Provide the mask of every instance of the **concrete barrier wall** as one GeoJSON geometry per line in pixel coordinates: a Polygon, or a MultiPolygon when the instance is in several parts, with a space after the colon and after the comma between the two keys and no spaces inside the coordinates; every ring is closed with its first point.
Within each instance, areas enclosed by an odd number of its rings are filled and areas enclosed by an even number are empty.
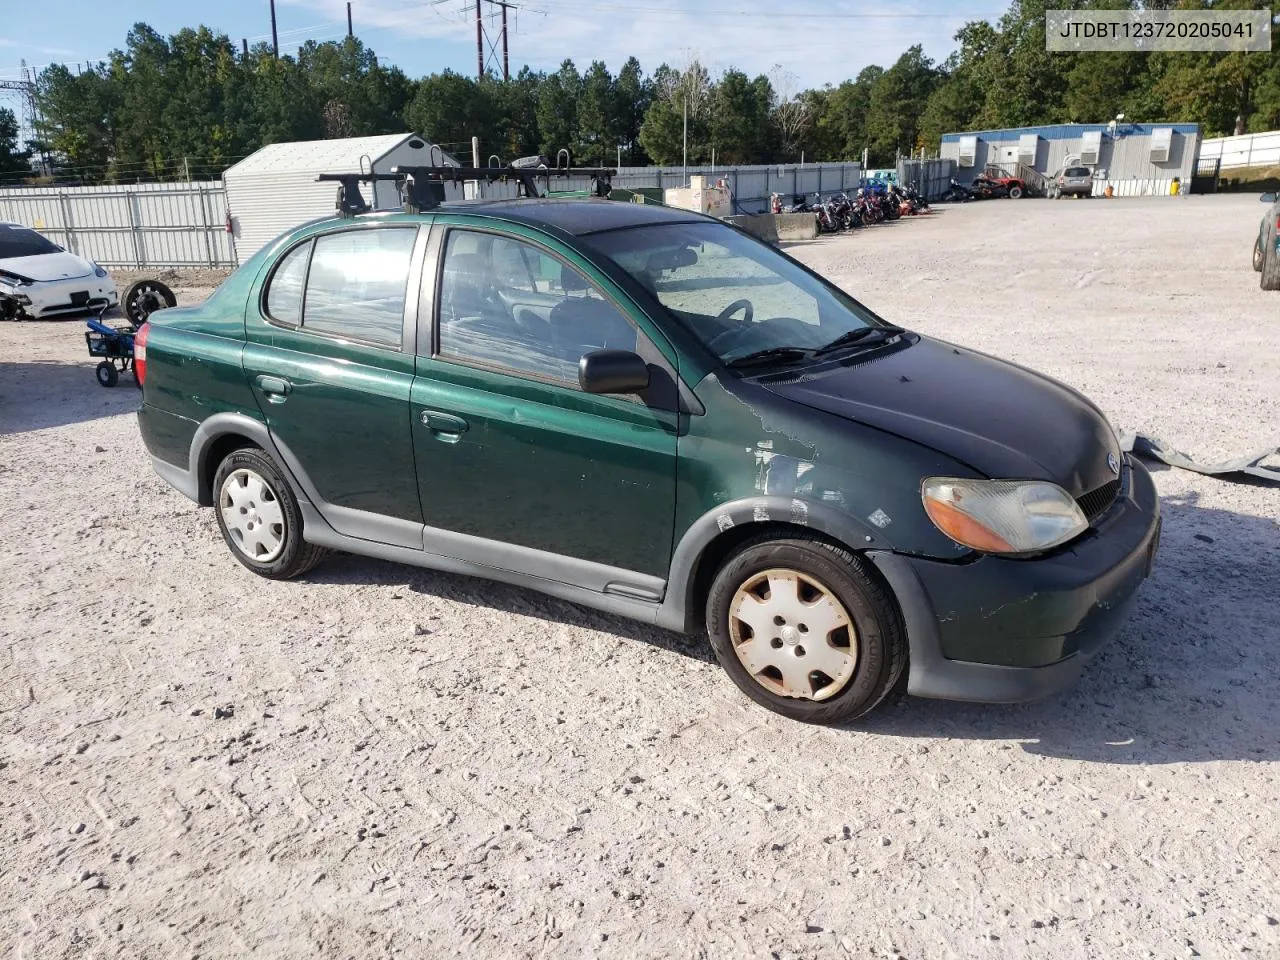
{"type": "Polygon", "coordinates": [[[725,219],[758,237],[769,242],[807,240],[816,238],[818,234],[816,213],[793,213],[791,214],[764,214],[732,216],[725,219]]]}

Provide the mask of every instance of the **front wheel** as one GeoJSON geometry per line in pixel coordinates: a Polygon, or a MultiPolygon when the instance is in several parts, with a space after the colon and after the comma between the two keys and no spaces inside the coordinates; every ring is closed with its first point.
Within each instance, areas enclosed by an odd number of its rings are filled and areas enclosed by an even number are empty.
{"type": "Polygon", "coordinates": [[[118,381],[118,372],[111,361],[104,360],[97,365],[95,370],[97,381],[101,386],[110,388],[115,386],[118,381]]]}
{"type": "Polygon", "coordinates": [[[720,569],[709,592],[706,611],[707,630],[718,661],[741,690],[754,701],[784,716],[805,722],[827,724],[853,720],[875,708],[894,686],[906,665],[906,634],[895,604],[886,588],[869,574],[861,561],[845,549],[815,539],[766,539],[748,543],[720,569]]]}
{"type": "Polygon", "coordinates": [[[1252,267],[1255,272],[1260,272],[1263,270],[1264,258],[1264,253],[1260,237],[1256,238],[1252,253],[1252,267]]]}
{"type": "Polygon", "coordinates": [[[243,448],[230,453],[217,468],[214,481],[216,519],[224,540],[238,561],[253,572],[270,579],[290,579],[311,570],[327,554],[326,549],[304,542],[301,512],[296,499],[281,471],[266,452],[256,448],[243,448]]]}

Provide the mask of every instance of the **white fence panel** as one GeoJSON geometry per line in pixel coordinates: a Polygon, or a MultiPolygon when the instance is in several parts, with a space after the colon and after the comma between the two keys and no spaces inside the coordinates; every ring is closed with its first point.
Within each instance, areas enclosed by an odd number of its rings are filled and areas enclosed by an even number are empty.
{"type": "Polygon", "coordinates": [[[614,187],[624,189],[647,187],[664,188],[687,186],[688,176],[703,175],[713,180],[725,179],[732,193],[736,213],[757,213],[767,211],[771,193],[781,194],[784,204],[790,204],[794,195],[821,193],[825,195],[855,189],[860,185],[861,167],[856,163],[799,164],[724,166],[656,167],[620,167],[612,182],[614,187]]]}
{"type": "Polygon", "coordinates": [[[1250,167],[1263,167],[1280,165],[1280,131],[1267,132],[1228,137],[1205,139],[1201,141],[1199,155],[1200,159],[1220,159],[1220,170],[1250,167]]]}
{"type": "Polygon", "coordinates": [[[217,181],[77,187],[31,187],[0,189],[0,219],[32,226],[72,252],[108,266],[141,268],[195,266],[236,266],[236,258],[230,235],[225,230],[226,199],[223,185],[217,181]]]}

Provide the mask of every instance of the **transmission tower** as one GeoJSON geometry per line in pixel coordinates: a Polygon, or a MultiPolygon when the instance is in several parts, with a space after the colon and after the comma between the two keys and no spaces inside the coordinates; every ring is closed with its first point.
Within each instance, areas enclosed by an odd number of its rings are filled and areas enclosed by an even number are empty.
{"type": "MultiPolygon", "coordinates": [[[[509,79],[508,9],[519,9],[518,5],[502,0],[474,0],[477,52],[477,81],[482,79],[491,60],[496,59],[497,53],[496,43],[489,38],[482,14],[481,2],[486,2],[501,9],[501,25],[499,31],[499,38],[501,43],[502,75],[504,82],[509,79]]],[[[472,5],[468,4],[463,10],[468,10],[472,5]]]]}
{"type": "MultiPolygon", "coordinates": [[[[29,141],[39,139],[43,124],[37,97],[34,71],[23,60],[21,66],[22,79],[0,79],[0,103],[17,103],[18,109],[14,111],[19,123],[19,139],[29,141]]],[[[41,142],[42,159],[47,172],[49,159],[45,145],[41,142]]]]}

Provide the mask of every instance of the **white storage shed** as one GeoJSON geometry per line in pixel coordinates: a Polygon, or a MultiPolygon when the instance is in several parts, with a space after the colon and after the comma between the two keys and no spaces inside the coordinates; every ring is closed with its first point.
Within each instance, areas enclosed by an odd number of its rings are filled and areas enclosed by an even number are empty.
{"type": "MultiPolygon", "coordinates": [[[[228,210],[238,262],[242,263],[279,234],[308,220],[335,213],[338,183],[317,181],[318,174],[369,171],[388,174],[395,165],[458,165],[456,160],[413,133],[271,144],[257,151],[223,172],[228,210]]],[[[366,201],[379,209],[392,209],[400,205],[394,182],[377,182],[375,191],[366,183],[360,187],[366,201]]]]}

